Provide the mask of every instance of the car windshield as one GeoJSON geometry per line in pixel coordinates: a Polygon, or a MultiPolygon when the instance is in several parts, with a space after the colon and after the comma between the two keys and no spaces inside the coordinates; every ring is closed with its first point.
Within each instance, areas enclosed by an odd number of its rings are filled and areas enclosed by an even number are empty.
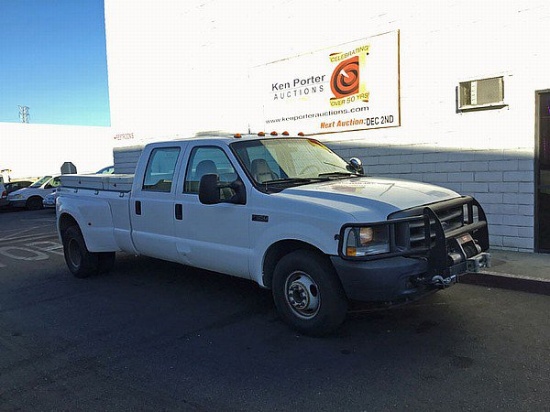
{"type": "Polygon", "coordinates": [[[255,182],[266,186],[303,184],[335,178],[346,178],[354,175],[345,161],[317,140],[302,138],[278,138],[236,142],[231,144],[232,149],[255,182]]]}
{"type": "Polygon", "coordinates": [[[33,188],[37,188],[42,186],[45,183],[53,177],[51,176],[45,176],[35,182],[31,185],[29,187],[33,188]]]}
{"type": "Polygon", "coordinates": [[[114,166],[109,166],[101,169],[94,173],[97,174],[113,174],[114,172],[114,166]]]}

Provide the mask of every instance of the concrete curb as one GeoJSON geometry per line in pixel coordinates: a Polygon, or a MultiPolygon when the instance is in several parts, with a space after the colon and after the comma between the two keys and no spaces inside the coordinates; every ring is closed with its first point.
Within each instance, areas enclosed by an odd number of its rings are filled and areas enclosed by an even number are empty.
{"type": "Polygon", "coordinates": [[[476,273],[466,273],[460,277],[460,282],[480,286],[498,288],[545,295],[550,295],[550,280],[546,279],[527,277],[522,276],[505,274],[496,272],[484,271],[476,273]]]}

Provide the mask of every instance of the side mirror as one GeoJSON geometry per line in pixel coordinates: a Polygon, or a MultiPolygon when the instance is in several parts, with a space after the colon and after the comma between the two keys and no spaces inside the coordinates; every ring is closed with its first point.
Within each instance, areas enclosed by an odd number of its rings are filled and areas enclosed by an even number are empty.
{"type": "Polygon", "coordinates": [[[210,205],[222,203],[242,204],[246,204],[246,188],[242,181],[238,179],[231,183],[219,183],[217,174],[206,174],[201,179],[199,185],[199,201],[203,204],[210,205]],[[224,194],[224,196],[222,200],[222,190],[224,194]]]}
{"type": "Polygon", "coordinates": [[[362,163],[362,161],[358,158],[354,157],[350,159],[348,163],[353,172],[363,175],[364,173],[364,169],[362,163]]]}
{"type": "Polygon", "coordinates": [[[221,203],[220,189],[218,185],[218,176],[215,174],[205,174],[201,179],[199,185],[199,200],[201,203],[209,205],[221,203]]]}

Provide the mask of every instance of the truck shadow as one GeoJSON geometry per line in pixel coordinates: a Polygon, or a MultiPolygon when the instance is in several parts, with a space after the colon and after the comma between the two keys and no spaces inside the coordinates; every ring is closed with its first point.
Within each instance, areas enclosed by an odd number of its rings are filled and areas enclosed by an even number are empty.
{"type": "MultiPolygon", "coordinates": [[[[281,329],[286,329],[291,336],[297,334],[285,325],[277,314],[270,290],[263,289],[251,281],[148,257],[137,257],[119,252],[115,268],[111,274],[98,276],[97,280],[103,282],[114,282],[119,286],[132,289],[141,288],[148,291],[148,295],[161,298],[165,301],[172,301],[175,310],[206,310],[219,313],[241,311],[247,313],[249,317],[256,317],[258,322],[269,324],[277,323],[281,329]],[[197,307],[192,309],[185,302],[196,302],[197,307]]],[[[449,310],[449,295],[444,291],[427,297],[419,301],[399,306],[387,307],[351,302],[346,322],[342,328],[327,338],[330,339],[343,339],[355,336],[374,336],[387,335],[390,330],[421,335],[437,331],[447,333],[455,329],[453,313],[449,314],[450,318],[445,318],[445,311],[449,310]]]]}

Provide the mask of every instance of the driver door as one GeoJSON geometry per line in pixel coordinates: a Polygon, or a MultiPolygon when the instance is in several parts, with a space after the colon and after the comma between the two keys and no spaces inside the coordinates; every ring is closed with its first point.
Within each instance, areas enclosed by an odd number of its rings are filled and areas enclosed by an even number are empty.
{"type": "Polygon", "coordinates": [[[238,178],[237,172],[227,154],[220,147],[208,146],[198,146],[191,150],[183,184],[183,192],[176,195],[176,206],[181,212],[175,222],[176,246],[180,262],[189,265],[236,276],[248,277],[248,265],[250,250],[249,225],[250,214],[245,205],[240,205],[227,202],[232,194],[223,192],[230,189],[222,189],[222,199],[227,201],[212,205],[205,205],[199,202],[198,191],[201,177],[205,174],[216,174],[221,182],[230,183],[238,178]]]}

